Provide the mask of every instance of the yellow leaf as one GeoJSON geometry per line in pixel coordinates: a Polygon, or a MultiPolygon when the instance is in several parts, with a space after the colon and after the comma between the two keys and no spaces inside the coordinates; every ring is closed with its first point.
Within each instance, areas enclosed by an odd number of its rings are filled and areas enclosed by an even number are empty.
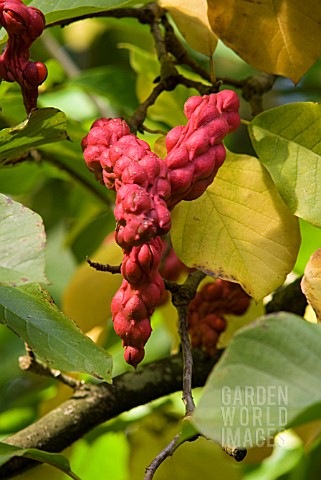
{"type": "Polygon", "coordinates": [[[162,159],[166,159],[165,158],[167,154],[166,145],[166,137],[167,136],[163,135],[156,140],[154,144],[154,148],[153,149],[155,154],[162,159]]]}
{"type": "MultiPolygon", "coordinates": [[[[111,316],[110,305],[112,299],[121,284],[122,278],[119,274],[113,275],[109,273],[97,271],[89,266],[87,262],[85,262],[79,266],[71,280],[64,294],[63,301],[63,310],[66,315],[75,321],[84,332],[88,332],[95,327],[106,327],[108,320],[111,316]]],[[[122,249],[117,245],[112,236],[98,249],[91,259],[104,264],[119,265],[122,260],[122,249]]]]}
{"type": "Polygon", "coordinates": [[[214,31],[222,41],[253,67],[266,72],[285,76],[291,78],[296,84],[307,70],[314,64],[321,54],[321,10],[319,0],[284,0],[280,1],[262,0],[208,0],[208,11],[210,23],[214,31]]]}
{"type": "Polygon", "coordinates": [[[269,174],[256,158],[245,155],[239,155],[228,152],[224,165],[220,169],[213,183],[200,198],[192,202],[181,202],[173,211],[172,241],[176,253],[187,266],[199,268],[209,275],[239,283],[248,294],[258,301],[282,285],[287,275],[293,268],[300,245],[300,235],[298,219],[292,215],[283,202],[269,174]]]}
{"type": "Polygon", "coordinates": [[[159,2],[161,6],[167,10],[171,15],[182,35],[190,46],[195,50],[207,56],[211,57],[215,50],[217,43],[217,38],[210,26],[207,14],[207,4],[206,0],[199,0],[196,2],[193,0],[160,0],[159,2]]]}
{"type": "Polygon", "coordinates": [[[321,320],[321,247],[311,256],[306,266],[303,278],[301,284],[301,288],[307,299],[309,303],[312,307],[316,314],[319,323],[321,320]]]}

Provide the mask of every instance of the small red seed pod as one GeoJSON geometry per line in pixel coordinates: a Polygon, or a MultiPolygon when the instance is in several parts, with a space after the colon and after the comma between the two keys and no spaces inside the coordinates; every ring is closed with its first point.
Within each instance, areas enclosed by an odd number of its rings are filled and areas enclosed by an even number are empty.
{"type": "Polygon", "coordinates": [[[220,335],[226,328],[227,323],[224,317],[225,314],[229,314],[240,315],[245,313],[250,303],[250,298],[238,284],[219,279],[212,283],[205,284],[190,303],[188,321],[192,346],[204,349],[210,355],[216,354],[216,345],[220,335]]]}
{"type": "Polygon", "coordinates": [[[0,25],[4,27],[8,34],[8,40],[7,45],[3,53],[0,57],[0,79],[10,82],[16,81],[20,85],[22,92],[25,107],[28,114],[37,107],[38,87],[46,78],[47,72],[45,65],[40,62],[35,63],[29,60],[30,54],[30,48],[33,42],[41,35],[45,25],[45,18],[41,11],[36,8],[26,6],[19,0],[2,0],[0,3],[0,25]]]}
{"type": "Polygon", "coordinates": [[[228,90],[224,90],[216,94],[206,95],[202,97],[194,96],[189,98],[185,104],[184,112],[189,121],[185,127],[176,127],[167,134],[166,139],[167,156],[164,161],[168,167],[172,193],[168,207],[172,208],[182,200],[192,200],[198,198],[212,182],[218,170],[225,160],[225,149],[222,143],[225,136],[236,129],[240,125],[239,106],[239,99],[235,92],[228,90]]]}

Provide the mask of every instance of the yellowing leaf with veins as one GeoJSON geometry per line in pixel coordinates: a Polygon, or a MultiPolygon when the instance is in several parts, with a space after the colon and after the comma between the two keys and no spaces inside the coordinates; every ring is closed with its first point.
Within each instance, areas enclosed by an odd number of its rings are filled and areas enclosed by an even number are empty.
{"type": "Polygon", "coordinates": [[[213,32],[210,25],[207,14],[207,4],[206,0],[200,0],[196,2],[192,0],[160,0],[159,4],[168,11],[171,15],[182,35],[190,46],[190,47],[199,52],[210,57],[211,57],[215,50],[217,43],[217,37],[213,32]]]}
{"type": "Polygon", "coordinates": [[[319,323],[321,320],[321,247],[311,256],[306,266],[303,278],[301,284],[301,288],[307,299],[309,303],[312,307],[316,314],[319,323]]]}
{"type": "Polygon", "coordinates": [[[289,77],[296,83],[316,61],[321,53],[321,6],[319,0],[251,0],[247,1],[241,0],[208,0],[208,11],[210,23],[215,33],[224,43],[235,51],[238,55],[255,68],[266,72],[289,77]]]}
{"type": "Polygon", "coordinates": [[[281,285],[294,266],[300,245],[300,235],[298,219],[292,215],[283,202],[269,174],[255,157],[234,154],[229,152],[213,183],[200,198],[192,202],[181,202],[173,211],[172,241],[176,253],[187,266],[199,268],[210,275],[239,283],[248,294],[258,301],[281,285]]]}

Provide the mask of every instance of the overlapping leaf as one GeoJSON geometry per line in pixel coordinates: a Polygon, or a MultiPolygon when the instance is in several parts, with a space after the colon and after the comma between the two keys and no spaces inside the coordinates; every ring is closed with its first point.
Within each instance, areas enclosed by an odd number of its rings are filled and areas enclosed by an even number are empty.
{"type": "Polygon", "coordinates": [[[0,162],[12,158],[18,157],[29,150],[36,147],[50,143],[60,141],[68,138],[66,130],[66,117],[64,113],[54,108],[44,108],[33,111],[28,119],[14,127],[4,129],[0,131],[0,162]]]}
{"type": "Polygon", "coordinates": [[[11,285],[13,286],[22,285],[34,282],[47,282],[44,272],[45,268],[45,258],[44,249],[46,237],[42,220],[39,215],[19,203],[4,195],[0,195],[0,285],[11,285]]]}
{"type": "Polygon", "coordinates": [[[69,462],[67,458],[60,454],[51,453],[40,450],[33,448],[22,448],[11,445],[1,442],[0,445],[0,465],[4,464],[12,458],[15,457],[24,457],[44,463],[51,465],[56,468],[67,474],[67,475],[75,480],[80,480],[78,476],[72,472],[70,466],[69,462]]]}
{"type": "Polygon", "coordinates": [[[39,9],[45,14],[47,25],[59,21],[88,14],[92,14],[116,8],[126,7],[140,4],[148,3],[148,0],[86,0],[33,0],[28,4],[39,9]]]}
{"type": "Polygon", "coordinates": [[[51,367],[61,370],[85,372],[108,381],[111,379],[112,360],[109,354],[90,340],[74,323],[61,313],[53,303],[48,293],[39,284],[33,284],[28,287],[19,287],[15,288],[0,286],[0,322],[6,325],[27,343],[34,352],[42,360],[51,367]]]}
{"type": "Polygon", "coordinates": [[[266,72],[285,76],[291,78],[296,84],[303,75],[316,61],[321,53],[321,45],[319,41],[321,33],[321,12],[319,0],[307,0],[303,2],[299,0],[288,0],[277,2],[266,0],[257,1],[253,0],[245,2],[241,0],[208,0],[209,11],[209,19],[213,30],[224,43],[231,48],[253,67],[266,72]]]}
{"type": "Polygon", "coordinates": [[[191,47],[197,51],[211,57],[215,50],[217,43],[217,38],[211,29],[207,14],[207,0],[200,0],[196,2],[192,0],[160,0],[159,4],[170,13],[181,33],[191,47]]]}
{"type": "Polygon", "coordinates": [[[251,123],[249,128],[253,145],[261,161],[269,172],[284,201],[288,206],[291,212],[316,226],[321,228],[321,140],[320,136],[321,126],[321,104],[309,102],[299,102],[271,109],[257,116],[251,123]]]}
{"type": "Polygon", "coordinates": [[[225,163],[220,169],[213,183],[200,198],[192,202],[182,202],[174,209],[173,216],[172,238],[175,251],[187,266],[199,268],[212,276],[222,278],[239,283],[254,299],[259,300],[273,291],[282,284],[294,265],[300,244],[300,234],[297,220],[290,212],[281,199],[269,175],[256,158],[248,156],[228,153],[225,163]]]}
{"type": "Polygon", "coordinates": [[[282,312],[261,319],[236,333],[224,354],[210,376],[193,418],[194,423],[203,434],[221,443],[233,447],[251,447],[261,444],[268,437],[283,429],[287,424],[298,424],[300,416],[302,422],[320,418],[321,382],[321,327],[310,323],[295,315],[282,312]],[[318,408],[312,408],[318,404],[318,408]]]}

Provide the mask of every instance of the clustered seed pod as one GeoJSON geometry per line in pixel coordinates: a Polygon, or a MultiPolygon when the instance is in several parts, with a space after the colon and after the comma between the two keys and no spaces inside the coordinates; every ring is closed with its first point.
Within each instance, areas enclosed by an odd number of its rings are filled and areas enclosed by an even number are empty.
{"type": "Polygon", "coordinates": [[[192,346],[201,348],[207,352],[211,356],[215,355],[217,342],[219,338],[220,333],[224,331],[226,327],[226,322],[224,315],[228,314],[241,315],[245,313],[249,306],[250,302],[250,298],[238,284],[219,279],[214,282],[205,284],[196,294],[194,298],[189,304],[188,325],[192,346]]]}
{"type": "Polygon", "coordinates": [[[160,262],[162,247],[160,238],[156,237],[148,242],[138,246],[134,246],[127,254],[125,251],[121,271],[124,279],[120,288],[114,296],[111,306],[115,332],[122,338],[125,349],[124,355],[126,362],[136,367],[144,357],[144,347],[151,333],[150,318],[156,307],[159,303],[164,290],[164,282],[158,270],[160,262]]]}
{"type": "Polygon", "coordinates": [[[240,125],[239,106],[239,100],[236,92],[225,90],[216,94],[206,95],[202,97],[194,96],[189,98],[185,104],[184,109],[188,122],[186,126],[178,126],[174,128],[167,134],[166,139],[167,156],[165,161],[169,171],[169,177],[172,191],[169,205],[171,209],[182,200],[194,200],[203,194],[205,190],[212,182],[219,168],[225,160],[226,152],[222,141],[227,134],[235,130],[240,125]]]}
{"type": "Polygon", "coordinates": [[[165,163],[152,152],[148,144],[130,133],[128,125],[122,119],[100,119],[94,123],[89,133],[83,140],[84,157],[88,167],[108,188],[116,190],[116,207],[114,213],[117,223],[115,238],[118,244],[122,247],[124,254],[121,270],[124,279],[120,288],[114,297],[111,307],[115,332],[122,338],[126,361],[135,367],[144,358],[144,346],[151,333],[150,318],[164,291],[164,282],[158,271],[163,247],[160,237],[169,231],[171,224],[170,214],[167,205],[170,195],[170,187],[165,163]]]}
{"type": "Polygon", "coordinates": [[[167,135],[167,144],[168,154],[164,161],[151,152],[149,145],[131,133],[126,122],[120,118],[96,120],[87,136],[81,141],[87,166],[106,187],[116,191],[116,199],[115,218],[117,222],[115,236],[117,243],[123,248],[124,256],[121,271],[124,279],[120,288],[114,297],[111,307],[115,331],[122,338],[126,361],[135,367],[144,358],[144,347],[151,333],[150,318],[156,307],[160,303],[164,288],[164,282],[159,272],[161,256],[164,249],[160,236],[165,235],[169,230],[171,225],[170,210],[181,200],[191,200],[200,196],[211,182],[225,158],[225,151],[222,141],[225,135],[239,126],[239,102],[236,93],[229,91],[225,91],[202,97],[192,97],[185,103],[185,113],[188,119],[187,127],[176,127],[167,135]]]}
{"type": "Polygon", "coordinates": [[[41,11],[33,7],[28,7],[19,0],[0,0],[0,25],[5,28],[8,34],[8,40],[7,45],[3,53],[0,57],[0,79],[10,82],[16,81],[20,85],[22,92],[25,107],[28,114],[37,107],[38,87],[45,79],[47,75],[47,70],[44,64],[40,62],[33,62],[29,60],[30,54],[30,48],[32,44],[41,34],[45,25],[45,21],[44,16],[41,11]]]}

